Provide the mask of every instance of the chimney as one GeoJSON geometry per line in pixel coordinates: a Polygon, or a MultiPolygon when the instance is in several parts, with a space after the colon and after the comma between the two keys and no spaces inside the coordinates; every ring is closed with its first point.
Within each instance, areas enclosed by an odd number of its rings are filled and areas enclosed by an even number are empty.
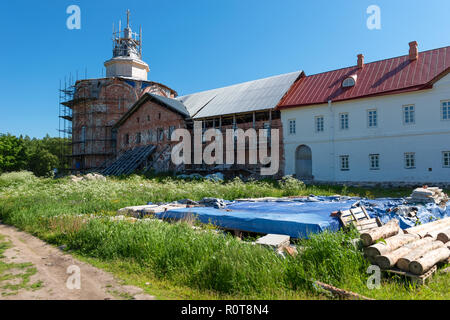
{"type": "Polygon", "coordinates": [[[357,62],[358,69],[362,69],[364,66],[364,56],[363,54],[359,54],[358,57],[358,64],[357,62]]]}
{"type": "Polygon", "coordinates": [[[418,43],[415,41],[409,43],[410,48],[409,53],[409,60],[412,61],[417,60],[419,57],[418,47],[418,43]]]}

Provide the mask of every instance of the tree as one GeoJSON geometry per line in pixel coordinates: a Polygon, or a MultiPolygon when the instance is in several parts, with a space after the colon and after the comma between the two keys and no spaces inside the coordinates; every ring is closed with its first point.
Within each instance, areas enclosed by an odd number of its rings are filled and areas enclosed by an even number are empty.
{"type": "Polygon", "coordinates": [[[9,134],[0,134],[0,172],[5,172],[18,171],[26,169],[27,161],[26,156],[26,152],[23,140],[9,134]]]}
{"type": "Polygon", "coordinates": [[[36,176],[52,176],[55,169],[63,173],[68,167],[65,156],[70,154],[70,147],[68,139],[57,138],[53,138],[48,135],[42,139],[32,138],[25,136],[16,137],[9,134],[0,134],[0,172],[6,172],[24,170],[32,171],[36,176]]]}
{"type": "Polygon", "coordinates": [[[58,167],[59,162],[58,157],[47,150],[40,148],[36,148],[38,149],[31,150],[28,156],[28,164],[27,169],[33,172],[37,176],[42,176],[49,177],[53,175],[53,170],[58,167]]]}

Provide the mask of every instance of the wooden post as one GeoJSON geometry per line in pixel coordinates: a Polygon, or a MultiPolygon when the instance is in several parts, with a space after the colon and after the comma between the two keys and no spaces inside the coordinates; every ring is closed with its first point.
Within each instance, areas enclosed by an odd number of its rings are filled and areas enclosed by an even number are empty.
{"type": "Polygon", "coordinates": [[[446,226],[450,227],[450,218],[446,218],[444,219],[443,219],[432,222],[418,226],[410,228],[404,230],[405,233],[410,234],[417,234],[421,237],[424,237],[430,232],[441,229],[447,229],[446,226]]]}
{"type": "Polygon", "coordinates": [[[380,239],[385,239],[398,234],[401,230],[399,226],[399,221],[395,219],[393,219],[383,226],[378,228],[372,229],[366,232],[361,234],[360,237],[362,241],[364,246],[368,246],[371,245],[376,241],[380,239]]]}
{"type": "Polygon", "coordinates": [[[365,248],[365,253],[369,256],[374,257],[388,253],[416,240],[420,238],[416,235],[403,234],[388,238],[384,242],[380,242],[376,244],[369,247],[365,248]]]}
{"type": "Polygon", "coordinates": [[[409,253],[415,249],[432,242],[433,240],[430,238],[425,238],[410,243],[393,251],[383,255],[377,256],[375,259],[376,264],[383,269],[387,269],[391,268],[396,264],[399,259],[409,253]]]}
{"type": "Polygon", "coordinates": [[[449,258],[450,256],[450,251],[447,247],[443,247],[429,252],[419,259],[411,262],[409,266],[410,271],[415,274],[419,275],[423,274],[430,269],[436,264],[449,258]]]}
{"type": "Polygon", "coordinates": [[[444,247],[443,243],[439,241],[433,241],[431,242],[413,250],[404,256],[398,259],[397,264],[396,264],[398,268],[404,271],[409,271],[409,264],[413,261],[419,258],[425,254],[430,251],[432,251],[438,248],[444,247]]]}
{"type": "Polygon", "coordinates": [[[437,240],[438,240],[444,243],[448,243],[450,240],[450,228],[447,229],[441,232],[437,235],[437,240]]]}

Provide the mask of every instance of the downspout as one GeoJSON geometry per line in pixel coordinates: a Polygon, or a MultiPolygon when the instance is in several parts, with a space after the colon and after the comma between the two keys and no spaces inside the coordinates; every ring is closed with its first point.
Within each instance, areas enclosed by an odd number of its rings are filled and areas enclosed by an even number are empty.
{"type": "Polygon", "coordinates": [[[335,165],[336,161],[335,152],[335,121],[334,110],[332,106],[332,100],[328,100],[328,105],[330,116],[330,133],[331,153],[331,157],[332,163],[331,161],[332,177],[332,181],[335,182],[336,180],[336,174],[335,165]]]}

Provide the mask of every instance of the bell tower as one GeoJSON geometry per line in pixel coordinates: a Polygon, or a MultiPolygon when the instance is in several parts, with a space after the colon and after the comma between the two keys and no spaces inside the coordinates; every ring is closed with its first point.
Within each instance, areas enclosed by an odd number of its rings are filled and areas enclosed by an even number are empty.
{"type": "Polygon", "coordinates": [[[113,57],[104,63],[106,70],[106,77],[126,77],[141,80],[147,80],[148,74],[150,70],[148,65],[142,59],[142,28],[140,28],[139,34],[133,33],[130,24],[130,11],[127,9],[127,26],[122,31],[121,26],[121,22],[119,22],[119,28],[118,32],[113,25],[113,57]]]}

